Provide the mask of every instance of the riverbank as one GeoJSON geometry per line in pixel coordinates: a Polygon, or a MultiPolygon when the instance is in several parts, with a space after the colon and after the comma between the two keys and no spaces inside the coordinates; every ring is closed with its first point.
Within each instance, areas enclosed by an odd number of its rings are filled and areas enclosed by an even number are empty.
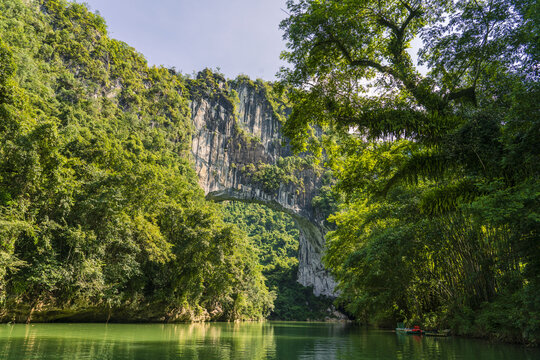
{"type": "MultiPolygon", "coordinates": [[[[150,323],[191,323],[245,321],[266,321],[266,318],[240,319],[231,319],[226,317],[224,313],[216,310],[184,308],[164,310],[164,304],[148,304],[115,308],[110,308],[105,306],[63,307],[63,308],[38,304],[32,306],[23,304],[17,306],[0,309],[0,323],[26,324],[31,323],[150,323]]],[[[319,317],[292,321],[321,322],[349,322],[349,318],[331,305],[327,310],[319,313],[319,317]]],[[[272,321],[291,321],[290,319],[271,318],[272,321]]]]}

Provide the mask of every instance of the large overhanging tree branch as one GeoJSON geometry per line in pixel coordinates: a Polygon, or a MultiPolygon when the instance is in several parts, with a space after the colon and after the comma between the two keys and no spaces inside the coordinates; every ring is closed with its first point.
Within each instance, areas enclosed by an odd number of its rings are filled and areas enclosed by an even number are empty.
{"type": "MultiPolygon", "coordinates": [[[[307,124],[336,126],[341,132],[354,129],[372,139],[406,138],[429,146],[441,146],[443,141],[449,142],[458,128],[464,124],[464,114],[472,114],[482,110],[478,107],[479,95],[483,96],[484,101],[492,101],[488,84],[500,69],[506,69],[517,60],[508,37],[519,21],[506,0],[422,0],[290,0],[291,17],[282,23],[290,51],[283,56],[292,63],[293,69],[284,72],[285,79],[296,88],[297,105],[284,129],[287,136],[295,137],[299,132],[304,140],[308,138],[307,124]],[[431,68],[422,76],[408,52],[411,41],[421,36],[424,43],[424,49],[420,54],[421,60],[431,68]],[[349,86],[354,81],[360,86],[349,86]]],[[[489,172],[484,155],[475,153],[473,159],[481,172],[489,172]]]]}
{"type": "MultiPolygon", "coordinates": [[[[418,104],[428,111],[440,113],[449,110],[450,103],[459,100],[475,104],[478,78],[488,57],[485,53],[496,20],[491,12],[491,1],[487,1],[489,10],[482,10],[483,4],[476,4],[478,16],[482,17],[479,28],[482,33],[478,45],[482,50],[477,52],[476,60],[462,59],[460,69],[449,62],[450,69],[441,68],[437,70],[457,79],[453,84],[442,82],[435,83],[439,76],[421,76],[413,64],[407,51],[410,41],[430,27],[439,30],[439,35],[443,34],[445,25],[442,17],[445,12],[455,11],[450,2],[433,0],[434,1],[309,1],[288,2],[294,14],[282,24],[290,43],[291,52],[285,55],[286,59],[297,65],[296,70],[301,70],[303,79],[315,75],[322,78],[320,71],[330,71],[333,65],[345,64],[353,69],[371,69],[383,76],[391,77],[394,82],[410,93],[418,104]],[[459,80],[469,77],[473,79],[469,83],[459,80]],[[465,76],[465,71],[471,74],[465,76]]],[[[447,28],[446,37],[455,37],[454,30],[447,28]]],[[[461,44],[448,44],[457,47],[461,44]]]]}
{"type": "Polygon", "coordinates": [[[391,55],[388,60],[391,64],[391,66],[366,58],[353,58],[351,52],[343,42],[333,34],[331,30],[325,27],[329,41],[314,44],[316,46],[334,44],[338,49],[351,67],[368,67],[374,69],[383,75],[389,75],[400,82],[415,98],[417,101],[429,111],[444,111],[450,101],[466,98],[475,102],[475,84],[464,89],[459,89],[449,92],[441,92],[433,91],[425,80],[415,70],[409,55],[406,51],[407,45],[407,35],[408,27],[413,20],[420,20],[423,14],[422,7],[417,4],[410,4],[406,2],[398,1],[408,12],[408,14],[401,24],[393,21],[386,17],[382,11],[378,10],[373,10],[373,18],[376,23],[387,29],[391,37],[387,50],[391,55]]]}

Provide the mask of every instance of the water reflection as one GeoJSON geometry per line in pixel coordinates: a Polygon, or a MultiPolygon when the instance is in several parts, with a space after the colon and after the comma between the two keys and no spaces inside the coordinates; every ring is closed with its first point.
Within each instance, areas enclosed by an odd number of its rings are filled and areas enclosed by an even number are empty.
{"type": "Polygon", "coordinates": [[[0,359],[115,359],[202,359],[325,359],[440,359],[444,360],[489,359],[540,359],[540,350],[459,338],[429,338],[401,335],[385,331],[369,330],[345,324],[269,322],[261,323],[178,324],[174,325],[141,324],[137,325],[106,324],[45,324],[23,325],[0,325],[0,359]]]}

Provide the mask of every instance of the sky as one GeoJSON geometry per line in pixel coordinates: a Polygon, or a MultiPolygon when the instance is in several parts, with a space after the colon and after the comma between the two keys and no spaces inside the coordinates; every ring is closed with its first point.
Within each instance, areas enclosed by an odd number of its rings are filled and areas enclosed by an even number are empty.
{"type": "Polygon", "coordinates": [[[92,11],[98,11],[105,20],[111,37],[125,42],[144,55],[150,64],[171,67],[184,74],[191,74],[207,67],[214,69],[218,68],[229,78],[234,78],[241,73],[255,79],[274,80],[277,72],[284,63],[279,58],[281,51],[285,50],[285,43],[282,39],[282,32],[279,28],[280,21],[286,17],[286,0],[100,0],[77,0],[88,4],[92,11]]]}

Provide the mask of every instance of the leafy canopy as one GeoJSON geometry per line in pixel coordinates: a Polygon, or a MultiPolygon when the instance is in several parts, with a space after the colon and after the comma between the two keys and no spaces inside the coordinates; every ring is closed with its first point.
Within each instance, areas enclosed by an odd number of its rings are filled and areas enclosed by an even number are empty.
{"type": "Polygon", "coordinates": [[[538,59],[539,28],[538,5],[535,1],[495,0],[420,1],[412,0],[380,1],[290,0],[288,4],[290,15],[281,25],[289,50],[282,55],[292,66],[281,71],[283,81],[292,87],[288,95],[295,107],[284,128],[297,150],[310,149],[326,155],[338,180],[337,188],[346,196],[346,203],[335,217],[338,229],[330,235],[326,262],[340,283],[342,301],[357,316],[366,320],[406,320],[439,327],[450,326],[457,332],[503,337],[515,341],[538,341],[540,305],[531,294],[540,290],[539,198],[538,194],[540,117],[537,102],[539,96],[538,59]],[[411,45],[422,41],[417,60],[411,54],[411,45]],[[513,320],[507,319],[509,307],[514,315],[513,320]],[[317,138],[320,128],[325,134],[317,138]]]}

